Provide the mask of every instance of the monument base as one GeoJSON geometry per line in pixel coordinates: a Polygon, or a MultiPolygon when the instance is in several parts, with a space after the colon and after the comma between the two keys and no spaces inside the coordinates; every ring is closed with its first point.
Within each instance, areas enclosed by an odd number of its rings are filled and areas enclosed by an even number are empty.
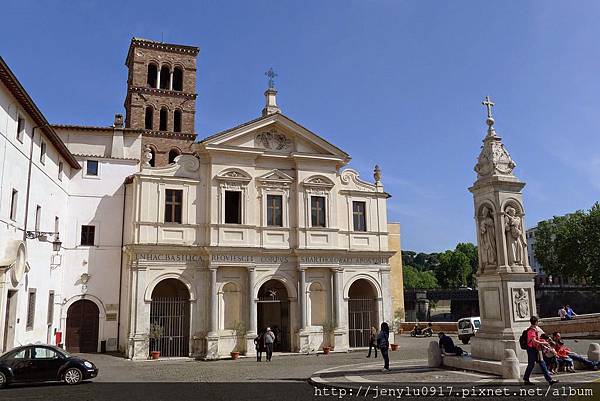
{"type": "Polygon", "coordinates": [[[519,343],[519,337],[521,333],[515,333],[509,329],[499,333],[483,333],[479,332],[471,340],[472,344],[471,348],[471,352],[474,357],[480,359],[491,360],[499,362],[503,359],[504,350],[508,349],[513,350],[521,363],[527,363],[527,355],[526,351],[522,350],[519,343]]]}

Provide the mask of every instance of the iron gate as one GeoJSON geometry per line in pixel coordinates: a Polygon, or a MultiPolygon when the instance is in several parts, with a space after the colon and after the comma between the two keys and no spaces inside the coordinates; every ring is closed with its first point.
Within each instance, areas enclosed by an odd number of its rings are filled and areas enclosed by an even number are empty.
{"type": "Polygon", "coordinates": [[[150,351],[160,351],[161,356],[170,357],[185,357],[189,356],[189,301],[180,297],[162,297],[151,300],[150,324],[154,324],[159,325],[162,329],[162,335],[160,339],[150,339],[150,351]]]}
{"type": "Polygon", "coordinates": [[[349,321],[349,339],[350,347],[368,347],[371,333],[371,327],[377,327],[377,304],[375,299],[354,299],[350,298],[348,301],[349,321]]]}

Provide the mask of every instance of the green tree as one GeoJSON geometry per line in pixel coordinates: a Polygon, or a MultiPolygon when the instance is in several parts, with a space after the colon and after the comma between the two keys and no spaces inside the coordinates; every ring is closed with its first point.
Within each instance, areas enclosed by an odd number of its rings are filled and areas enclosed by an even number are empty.
{"type": "Polygon", "coordinates": [[[449,250],[439,255],[440,264],[434,272],[440,286],[447,289],[456,288],[467,285],[467,278],[472,272],[470,261],[468,256],[459,251],[449,250]]]}
{"type": "Polygon", "coordinates": [[[403,267],[404,288],[419,289],[430,289],[439,288],[435,275],[432,272],[428,271],[423,272],[412,266],[407,265],[403,267]]]}
{"type": "Polygon", "coordinates": [[[536,231],[535,256],[547,274],[552,274],[600,286],[600,205],[596,202],[588,212],[580,211],[564,216],[556,217],[548,221],[540,222],[536,231]]]}
{"type": "Polygon", "coordinates": [[[471,267],[471,272],[467,276],[467,285],[470,287],[474,287],[476,283],[475,282],[475,274],[478,268],[478,253],[477,246],[471,243],[458,243],[455,249],[455,251],[461,252],[466,255],[469,259],[469,263],[471,267]]]}

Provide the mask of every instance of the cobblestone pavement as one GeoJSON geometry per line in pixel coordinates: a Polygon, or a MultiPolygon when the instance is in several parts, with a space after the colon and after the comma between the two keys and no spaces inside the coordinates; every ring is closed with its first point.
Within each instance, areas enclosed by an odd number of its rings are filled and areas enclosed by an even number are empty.
{"type": "MultiPolygon", "coordinates": [[[[131,361],[118,357],[99,354],[88,354],[83,356],[94,362],[101,370],[96,382],[137,382],[141,381],[162,382],[248,382],[271,381],[305,381],[316,371],[337,366],[362,364],[370,362],[384,364],[380,356],[376,359],[366,359],[366,350],[356,350],[348,353],[335,353],[327,355],[290,355],[282,356],[275,354],[272,361],[257,363],[254,358],[243,358],[238,360],[196,361],[187,359],[148,361],[131,361]]],[[[437,338],[413,338],[404,334],[396,340],[400,345],[399,351],[389,353],[392,365],[401,366],[409,361],[420,360],[425,361],[427,357],[427,348],[430,341],[437,340],[437,338]]],[[[588,346],[592,340],[567,340],[567,345],[579,353],[586,354],[588,346]]],[[[469,353],[470,345],[461,345],[469,353]]]]}

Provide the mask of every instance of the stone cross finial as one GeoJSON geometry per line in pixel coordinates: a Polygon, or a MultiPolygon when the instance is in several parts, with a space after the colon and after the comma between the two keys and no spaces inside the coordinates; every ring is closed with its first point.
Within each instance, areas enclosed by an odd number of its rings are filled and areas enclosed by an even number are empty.
{"type": "Polygon", "coordinates": [[[488,119],[493,119],[492,112],[492,107],[496,105],[491,101],[491,100],[489,96],[486,96],[484,101],[482,103],[487,109],[487,115],[488,119]]]}
{"type": "Polygon", "coordinates": [[[274,78],[278,76],[279,75],[275,73],[272,67],[264,74],[269,78],[268,84],[268,88],[270,89],[274,89],[274,85],[275,83],[274,78]]]}

